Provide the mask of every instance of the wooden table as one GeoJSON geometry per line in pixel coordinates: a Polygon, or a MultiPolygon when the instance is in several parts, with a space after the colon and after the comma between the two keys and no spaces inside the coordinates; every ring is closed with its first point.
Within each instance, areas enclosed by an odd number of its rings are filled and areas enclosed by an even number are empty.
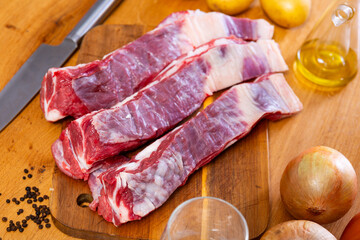
{"type": "MultiPolygon", "coordinates": [[[[6,199],[23,195],[25,186],[37,186],[43,194],[50,194],[51,179],[54,163],[50,150],[50,146],[59,135],[61,128],[61,123],[48,123],[44,118],[39,106],[39,96],[37,95],[18,117],[0,134],[0,175],[1,179],[0,188],[0,218],[5,216],[11,219],[21,219],[15,214],[19,208],[24,208],[26,214],[32,210],[28,204],[17,205],[4,203],[6,199]],[[30,169],[31,165],[35,167],[32,179],[22,180],[24,167],[30,169]],[[42,173],[37,171],[42,165],[46,166],[46,171],[42,173]]],[[[0,0],[0,91],[20,67],[41,43],[59,44],[96,0],[59,0],[0,0]]],[[[279,198],[279,182],[281,174],[288,161],[302,151],[311,146],[323,144],[336,148],[344,153],[356,167],[355,157],[360,155],[358,145],[358,135],[353,141],[339,142],[337,132],[327,126],[338,126],[328,120],[320,114],[326,114],[325,110],[316,116],[317,106],[321,104],[317,101],[312,103],[313,96],[311,87],[300,87],[292,71],[286,75],[289,82],[304,103],[309,114],[316,114],[307,123],[300,115],[290,119],[270,124],[270,196],[271,210],[269,227],[291,218],[284,209],[279,198]],[[315,120],[324,122],[324,128],[320,129],[312,127],[315,120]],[[298,136],[293,138],[289,139],[289,136],[298,136]]],[[[208,11],[204,0],[125,0],[106,21],[105,24],[143,24],[155,26],[165,17],[172,12],[180,10],[197,9],[208,11]]],[[[279,43],[285,59],[291,68],[296,51],[299,47],[327,4],[330,0],[313,0],[312,12],[310,17],[306,23],[300,27],[288,30],[276,26],[275,39],[279,43]]],[[[0,222],[0,238],[9,239],[71,239],[53,226],[49,229],[38,230],[35,224],[31,223],[23,233],[15,232],[7,233],[5,223],[0,222]]],[[[358,198],[352,210],[342,219],[334,224],[326,226],[338,237],[349,220],[360,206],[358,198]]],[[[334,93],[319,93],[316,99],[332,98],[334,102],[341,101],[341,95],[353,95],[355,84],[360,79],[354,79],[340,94],[334,93]]],[[[251,9],[242,15],[253,18],[266,18],[256,0],[251,9]]],[[[342,122],[348,112],[352,110],[350,105],[344,106],[344,111],[339,110],[343,115],[338,117],[342,122]]],[[[74,65],[78,54],[75,54],[65,65],[74,65]]],[[[350,130],[345,134],[352,135],[350,130]]],[[[360,105],[354,100],[353,104],[360,105]]]]}

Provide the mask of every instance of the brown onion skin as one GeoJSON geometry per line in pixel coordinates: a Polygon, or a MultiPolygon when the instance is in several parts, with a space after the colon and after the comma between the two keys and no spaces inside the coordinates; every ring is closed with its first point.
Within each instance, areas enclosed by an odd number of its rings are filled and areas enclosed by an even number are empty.
{"type": "Polygon", "coordinates": [[[345,229],[341,236],[340,240],[360,240],[360,213],[359,213],[353,217],[348,224],[345,229]]]}
{"type": "Polygon", "coordinates": [[[350,162],[339,152],[331,148],[322,146],[318,146],[306,150],[288,164],[282,176],[280,184],[280,191],[281,197],[286,209],[291,215],[297,219],[304,219],[313,221],[321,224],[328,223],[335,221],[342,217],[351,207],[355,199],[357,192],[357,179],[355,171],[350,162]]]}
{"type": "Polygon", "coordinates": [[[262,236],[260,240],[292,240],[296,239],[317,240],[336,240],[336,238],[326,229],[317,223],[305,220],[293,220],[291,221],[283,222],[271,228],[262,236]]]}

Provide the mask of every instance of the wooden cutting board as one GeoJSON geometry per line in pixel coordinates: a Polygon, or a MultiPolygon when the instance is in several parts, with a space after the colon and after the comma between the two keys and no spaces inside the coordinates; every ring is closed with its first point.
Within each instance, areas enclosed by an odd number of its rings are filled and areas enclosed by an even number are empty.
{"type": "MultiPolygon", "coordinates": [[[[90,192],[86,182],[69,178],[56,168],[53,175],[53,192],[50,205],[55,224],[62,231],[70,235],[83,238],[98,239],[125,239],[129,238],[138,239],[159,239],[171,213],[178,205],[190,198],[201,196],[212,196],[221,198],[235,205],[245,217],[249,226],[250,238],[256,237],[264,231],[268,223],[269,215],[268,155],[267,121],[261,121],[248,136],[241,140],[225,151],[210,163],[193,174],[185,185],[175,191],[164,205],[141,220],[127,223],[117,228],[111,223],[107,222],[95,212],[86,207],[79,206],[90,199],[90,192]]],[[[83,63],[102,58],[106,54],[137,38],[152,28],[139,25],[103,25],[95,28],[89,32],[83,40],[78,59],[78,63],[83,63]]],[[[205,103],[210,103],[213,99],[208,99],[205,103]]]]}

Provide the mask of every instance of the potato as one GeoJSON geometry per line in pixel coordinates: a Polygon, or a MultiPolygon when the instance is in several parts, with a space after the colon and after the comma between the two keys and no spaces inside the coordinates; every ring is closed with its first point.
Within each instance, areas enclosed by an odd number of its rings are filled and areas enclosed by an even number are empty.
{"type": "Polygon", "coordinates": [[[269,18],[277,24],[281,26],[286,28],[290,28],[298,26],[305,22],[309,15],[311,6],[311,0],[260,0],[263,9],[269,18]]]}
{"type": "Polygon", "coordinates": [[[245,10],[250,6],[253,1],[254,0],[206,0],[208,6],[211,10],[216,11],[222,12],[229,15],[235,15],[245,10]]]}

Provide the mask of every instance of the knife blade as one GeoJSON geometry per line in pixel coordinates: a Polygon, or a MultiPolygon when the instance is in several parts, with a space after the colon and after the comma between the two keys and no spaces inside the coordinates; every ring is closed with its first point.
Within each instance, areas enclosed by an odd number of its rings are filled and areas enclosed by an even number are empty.
{"type": "Polygon", "coordinates": [[[75,27],[66,37],[60,45],[54,46],[46,44],[41,44],[38,48],[22,66],[3,89],[0,93],[0,132],[15,118],[28,103],[39,91],[43,77],[50,67],[61,67],[77,48],[82,37],[93,27],[99,24],[108,16],[111,11],[115,9],[122,0],[98,0],[90,9],[75,27]]]}

